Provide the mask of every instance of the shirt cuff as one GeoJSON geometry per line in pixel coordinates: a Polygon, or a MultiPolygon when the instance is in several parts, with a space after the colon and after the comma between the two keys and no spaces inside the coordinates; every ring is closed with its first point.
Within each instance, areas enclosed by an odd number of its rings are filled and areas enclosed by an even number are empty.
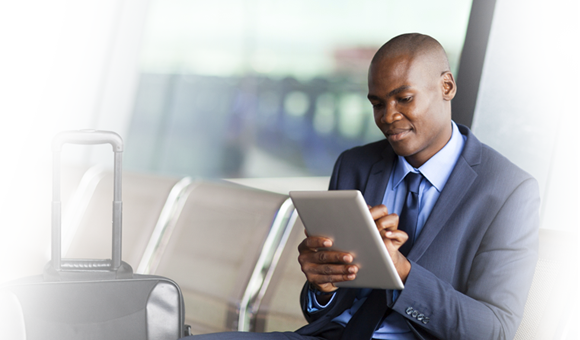
{"type": "Polygon", "coordinates": [[[310,313],[316,312],[325,308],[329,305],[330,305],[334,298],[336,294],[337,293],[333,293],[331,299],[324,305],[319,304],[316,298],[316,291],[309,289],[307,294],[308,298],[307,305],[307,312],[310,313]]]}

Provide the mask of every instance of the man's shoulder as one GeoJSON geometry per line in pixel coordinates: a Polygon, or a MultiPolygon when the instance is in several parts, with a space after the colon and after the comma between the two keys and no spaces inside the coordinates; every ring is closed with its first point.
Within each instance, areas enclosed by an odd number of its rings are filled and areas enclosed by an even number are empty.
{"type": "Polygon", "coordinates": [[[462,129],[462,133],[468,136],[462,155],[478,174],[484,176],[490,176],[498,178],[499,176],[522,180],[524,180],[533,177],[495,149],[488,145],[479,141],[472,132],[467,129],[462,129]]]}
{"type": "Polygon", "coordinates": [[[372,170],[377,170],[386,168],[390,159],[395,159],[388,155],[395,155],[387,140],[379,141],[349,149],[341,153],[336,162],[332,174],[329,189],[357,189],[363,191],[365,187],[372,170]],[[374,168],[376,164],[379,168],[374,168]]]}
{"type": "Polygon", "coordinates": [[[340,155],[340,159],[344,162],[348,163],[353,162],[358,164],[365,163],[369,163],[371,164],[383,158],[387,157],[391,154],[395,155],[394,154],[390,145],[386,139],[385,139],[367,144],[361,146],[357,146],[350,149],[346,150],[340,155]]]}
{"type": "Polygon", "coordinates": [[[470,131],[463,133],[465,130],[461,132],[468,136],[462,153],[463,158],[471,168],[477,175],[473,184],[474,192],[489,194],[491,193],[498,197],[509,197],[516,190],[521,187],[529,191],[530,195],[539,195],[538,182],[535,178],[492,147],[479,141],[470,131]]]}

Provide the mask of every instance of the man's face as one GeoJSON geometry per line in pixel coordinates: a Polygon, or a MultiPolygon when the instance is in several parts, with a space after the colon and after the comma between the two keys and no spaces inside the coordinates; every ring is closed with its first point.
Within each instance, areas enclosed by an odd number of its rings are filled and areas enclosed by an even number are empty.
{"type": "Polygon", "coordinates": [[[401,156],[405,157],[408,162],[415,167],[419,167],[440,150],[449,140],[451,136],[450,98],[444,96],[444,82],[439,70],[435,69],[428,63],[419,59],[402,55],[397,57],[384,60],[371,65],[368,84],[369,88],[368,98],[373,106],[374,118],[377,125],[386,137],[396,153],[401,156]]]}

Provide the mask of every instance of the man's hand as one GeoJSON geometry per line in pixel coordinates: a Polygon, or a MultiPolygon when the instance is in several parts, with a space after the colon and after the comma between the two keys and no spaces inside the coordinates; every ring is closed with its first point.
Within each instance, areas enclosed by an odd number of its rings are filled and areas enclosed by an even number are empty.
{"type": "Polygon", "coordinates": [[[405,282],[411,267],[410,263],[403,254],[399,253],[399,248],[407,241],[408,236],[404,231],[398,230],[399,216],[396,214],[389,214],[387,208],[383,205],[379,205],[369,209],[385,245],[392,260],[403,283],[405,282]]]}
{"type": "MultiPolygon", "coordinates": [[[[333,284],[340,282],[354,280],[358,271],[358,267],[350,264],[353,260],[353,256],[348,253],[329,250],[328,248],[332,247],[332,242],[329,238],[311,236],[307,236],[298,247],[299,253],[299,260],[302,270],[305,274],[308,282],[318,290],[322,292],[333,292],[338,288],[333,284]]],[[[399,275],[402,281],[405,282],[411,267],[410,262],[399,252],[399,248],[407,241],[408,235],[404,232],[398,229],[399,218],[397,214],[389,214],[385,205],[379,205],[374,207],[370,207],[370,211],[389,254],[391,257],[399,275]]],[[[324,303],[324,300],[328,301],[329,297],[326,299],[318,297],[319,303],[324,303]]]]}
{"type": "MultiPolygon", "coordinates": [[[[311,236],[306,237],[298,248],[300,254],[298,258],[303,272],[306,276],[308,282],[318,290],[322,292],[334,292],[337,288],[333,283],[354,280],[358,269],[355,265],[350,265],[353,260],[353,256],[349,253],[334,251],[327,249],[333,245],[332,241],[328,238],[311,236]]],[[[324,298],[324,296],[316,297],[320,303],[325,304],[331,297],[324,298]]]]}

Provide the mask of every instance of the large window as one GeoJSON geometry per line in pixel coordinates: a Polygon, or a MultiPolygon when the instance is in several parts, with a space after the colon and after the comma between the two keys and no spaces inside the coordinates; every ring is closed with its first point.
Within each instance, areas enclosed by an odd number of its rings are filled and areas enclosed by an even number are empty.
{"type": "Polygon", "coordinates": [[[198,0],[152,0],[141,59],[141,76],[127,141],[126,168],[135,170],[174,175],[189,175],[207,177],[268,177],[329,175],[334,161],[340,152],[348,148],[382,138],[372,119],[371,107],[366,98],[367,90],[366,79],[368,65],[373,54],[384,42],[401,33],[419,32],[431,35],[443,44],[449,56],[452,69],[456,71],[463,43],[471,4],[468,0],[356,1],[322,1],[223,0],[210,2],[198,0]]]}

